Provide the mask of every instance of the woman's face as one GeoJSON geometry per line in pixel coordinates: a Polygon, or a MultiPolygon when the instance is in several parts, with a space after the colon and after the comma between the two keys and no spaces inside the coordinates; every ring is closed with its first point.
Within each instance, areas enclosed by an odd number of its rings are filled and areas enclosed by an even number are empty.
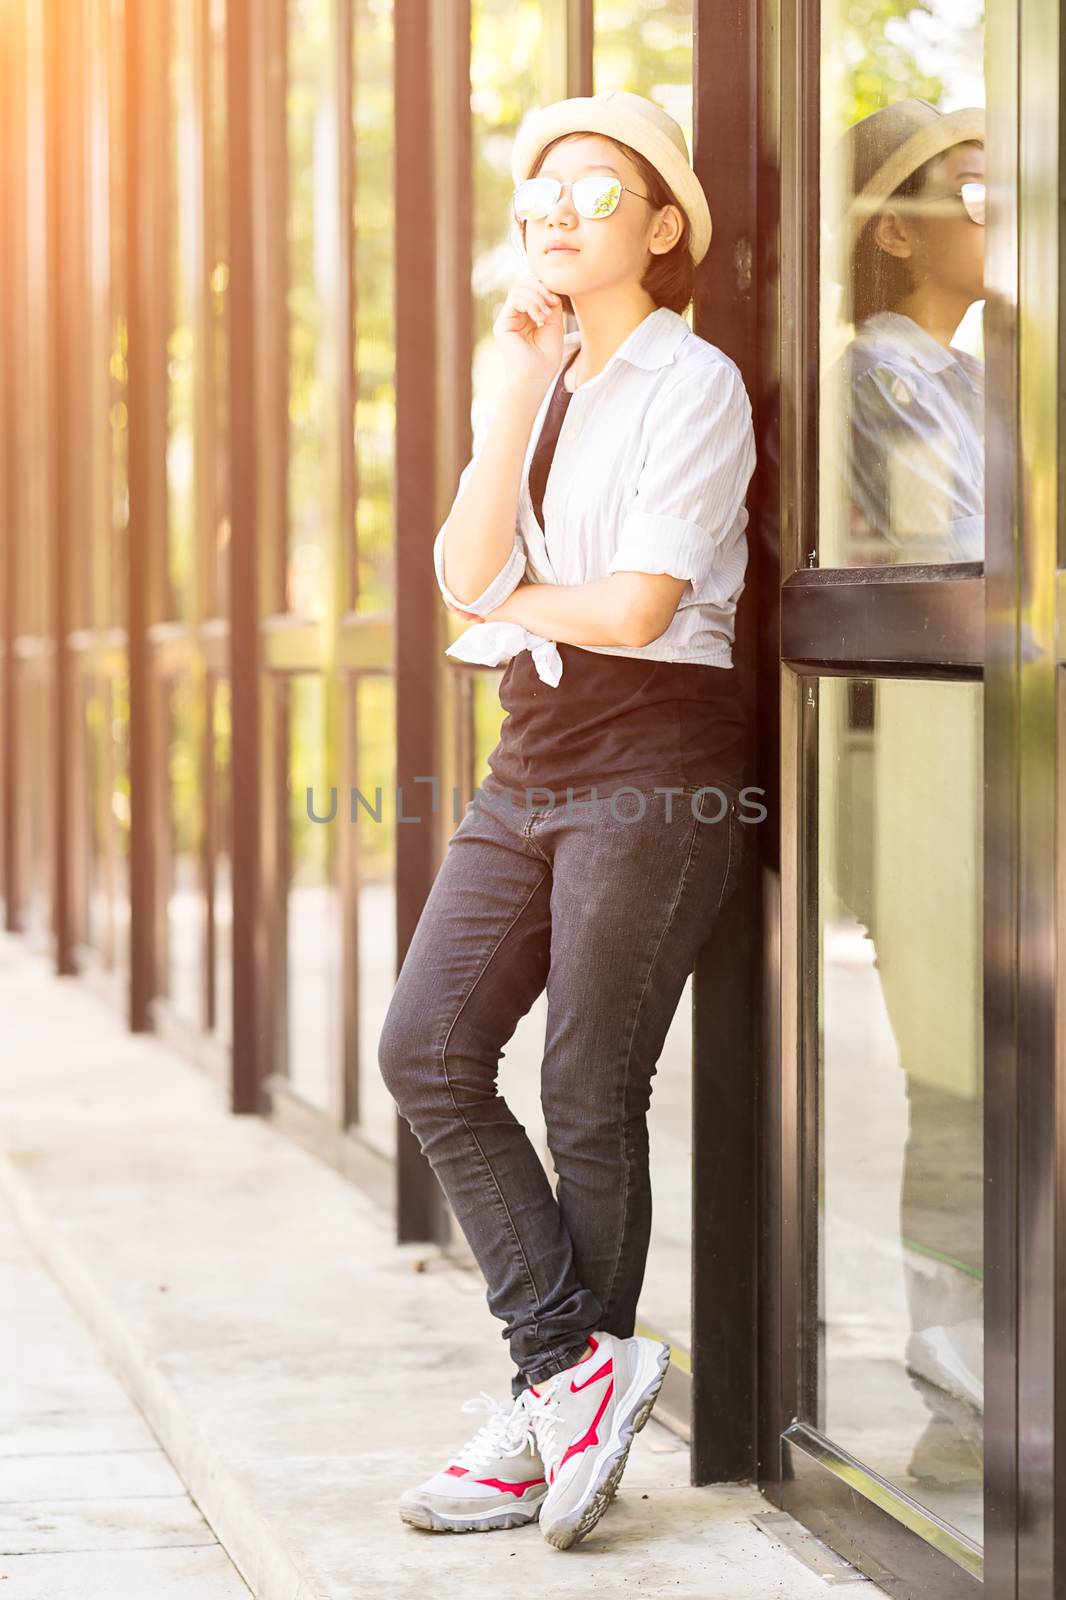
{"type": "Polygon", "coordinates": [[[984,227],[971,220],[958,196],[963,182],[985,182],[985,155],[982,145],[964,144],[950,148],[931,166],[922,189],[901,215],[889,213],[885,232],[878,241],[908,263],[916,287],[928,284],[965,298],[968,305],[984,297],[984,227]]]}
{"type": "Polygon", "coordinates": [[[612,141],[596,133],[566,137],[548,150],[534,175],[557,178],[566,185],[587,174],[604,173],[618,177],[625,187],[614,213],[603,219],[585,219],[574,209],[571,188],[565,187],[546,217],[525,222],[525,248],[531,271],[555,292],[578,298],[616,284],[640,279],[646,269],[649,252],[664,253],[674,246],[683,231],[679,210],[671,204],[657,211],[642,197],[648,191],[632,160],[612,141]]]}

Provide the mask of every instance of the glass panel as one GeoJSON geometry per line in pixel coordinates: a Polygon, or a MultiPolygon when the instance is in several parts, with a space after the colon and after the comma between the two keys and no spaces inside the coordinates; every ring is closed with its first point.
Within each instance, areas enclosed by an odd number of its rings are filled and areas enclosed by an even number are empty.
{"type": "Polygon", "coordinates": [[[472,0],[471,111],[474,164],[473,294],[474,298],[473,416],[490,415],[504,374],[491,328],[510,286],[529,270],[519,234],[512,224],[511,205],[513,182],[510,168],[512,141],[523,116],[533,107],[566,96],[565,61],[566,19],[563,0],[518,0],[472,0]]]}
{"type": "Polygon", "coordinates": [[[385,1155],[393,1156],[396,1146],[396,1108],[382,1080],[378,1064],[378,1040],[397,974],[396,917],[396,707],[395,682],[391,677],[357,677],[353,687],[355,731],[356,772],[352,782],[366,802],[356,800],[355,823],[351,823],[350,793],[344,792],[349,808],[339,812],[337,825],[350,829],[357,890],[358,1052],[358,1126],[366,1140],[385,1155]]]}
{"type": "Polygon", "coordinates": [[[170,324],[167,342],[167,421],[166,476],[167,480],[166,609],[167,617],[189,619],[194,607],[193,587],[196,567],[196,455],[195,420],[198,344],[195,297],[199,267],[201,197],[198,105],[191,0],[180,0],[170,8],[169,93],[170,97],[169,150],[170,174],[169,232],[170,250],[170,324]]]}
{"type": "Polygon", "coordinates": [[[204,907],[200,866],[202,817],[201,792],[202,702],[198,677],[186,673],[161,683],[158,702],[164,714],[162,723],[166,761],[166,791],[163,798],[169,833],[168,848],[160,863],[166,910],[166,979],[163,987],[174,1013],[198,1028],[204,1024],[204,907]]]}
{"type": "MultiPolygon", "coordinates": [[[[38,265],[47,259],[46,202],[48,185],[46,178],[43,7],[31,4],[24,8],[26,59],[25,95],[26,127],[25,168],[18,181],[24,188],[26,232],[22,254],[24,304],[20,305],[15,359],[21,385],[21,424],[26,466],[21,480],[23,556],[16,564],[17,626],[20,633],[41,636],[50,635],[53,627],[51,566],[49,540],[40,534],[51,527],[53,476],[49,470],[50,408],[54,401],[49,380],[51,327],[47,276],[38,265]]],[[[32,721],[40,739],[47,741],[50,718],[47,714],[32,721]]]]}
{"type": "MultiPolygon", "coordinates": [[[[88,166],[91,201],[86,219],[89,319],[86,333],[89,374],[88,540],[83,567],[83,625],[99,630],[124,627],[126,616],[125,551],[127,514],[127,363],[125,304],[125,195],[123,15],[113,0],[93,0],[85,16],[92,33],[86,60],[88,166]]],[[[127,734],[121,652],[114,652],[86,671],[82,682],[84,839],[85,937],[108,968],[122,970],[129,905],[124,902],[125,860],[129,826],[125,746],[127,734]]]]}
{"type": "Polygon", "coordinates": [[[329,698],[324,678],[308,675],[293,677],[288,684],[288,755],[289,869],[286,926],[287,1007],[288,1029],[286,1056],[289,1081],[300,1096],[322,1111],[333,1108],[335,1086],[339,1081],[341,928],[333,856],[338,826],[311,820],[306,790],[314,790],[314,815],[328,818],[333,771],[329,755],[329,698]]]}
{"type": "Polygon", "coordinates": [[[53,699],[52,675],[37,662],[29,662],[17,673],[18,725],[23,731],[15,779],[18,790],[16,800],[19,835],[19,857],[22,871],[20,928],[48,942],[51,938],[53,875],[54,793],[51,719],[53,699]]]}
{"type": "Polygon", "coordinates": [[[288,0],[288,85],[286,99],[288,164],[288,212],[289,428],[287,608],[304,617],[324,618],[333,612],[331,561],[336,529],[337,462],[335,449],[337,384],[337,263],[339,254],[335,104],[334,14],[331,0],[288,0]]]}
{"type": "Polygon", "coordinates": [[[87,938],[109,968],[115,968],[123,943],[121,931],[125,919],[119,903],[128,844],[129,815],[126,788],[125,748],[126,722],[117,705],[117,695],[123,691],[121,680],[92,676],[85,678],[84,704],[86,769],[84,798],[86,807],[87,938]]]}
{"type": "Polygon", "coordinates": [[[120,0],[111,0],[109,19],[110,36],[109,95],[110,208],[107,219],[108,253],[100,274],[108,284],[110,293],[109,319],[110,337],[108,416],[110,431],[110,499],[112,536],[107,569],[107,592],[111,615],[116,624],[124,626],[127,617],[129,496],[128,489],[128,333],[126,272],[127,250],[125,72],[125,15],[120,0]]]}
{"type": "Polygon", "coordinates": [[[594,0],[594,92],[622,90],[643,95],[663,107],[681,125],[691,155],[693,130],[692,61],[693,19],[692,0],[636,0],[624,5],[605,0],[594,0]]]}
{"type": "Polygon", "coordinates": [[[984,284],[984,146],[983,7],[979,0],[934,5],[896,0],[861,7],[846,0],[822,0],[821,258],[819,564],[835,566],[982,560],[984,548],[984,374],[982,328],[984,284]]]}
{"type": "Polygon", "coordinates": [[[982,687],[972,683],[828,678],[820,683],[818,845],[820,1128],[819,1335],[822,1342],[817,1427],[867,1465],[975,1540],[981,1537],[983,1477],[982,687]]]}
{"type": "Polygon", "coordinates": [[[208,116],[205,179],[205,232],[208,297],[207,304],[209,351],[205,367],[207,437],[202,441],[210,476],[209,505],[213,532],[212,551],[206,574],[208,615],[221,618],[229,613],[229,545],[230,533],[228,340],[227,335],[229,268],[228,231],[228,170],[226,76],[226,0],[208,0],[207,70],[204,77],[208,116]]]}
{"type": "Polygon", "coordinates": [[[356,406],[354,445],[356,465],[356,539],[351,542],[355,563],[351,593],[357,613],[387,611],[392,609],[394,572],[395,317],[394,294],[393,115],[393,31],[391,6],[374,0],[354,0],[353,81],[354,244],[356,293],[355,356],[356,406]]]}
{"type": "Polygon", "coordinates": [[[131,815],[129,765],[129,671],[117,672],[110,682],[110,768],[112,775],[111,809],[114,822],[113,835],[113,904],[115,943],[115,965],[119,971],[128,971],[130,936],[130,848],[131,815]]]}
{"type": "Polygon", "coordinates": [[[101,627],[112,625],[110,582],[112,555],[112,430],[109,418],[113,379],[109,369],[112,352],[112,297],[115,290],[109,276],[111,207],[120,196],[111,193],[109,134],[108,36],[104,28],[103,0],[95,0],[84,13],[87,31],[85,62],[87,187],[85,224],[86,278],[84,288],[87,317],[85,332],[87,399],[85,418],[88,447],[86,462],[86,539],[78,574],[78,626],[101,627]]]}
{"type": "Polygon", "coordinates": [[[232,892],[230,840],[232,836],[231,779],[232,738],[231,687],[228,680],[219,680],[214,683],[210,699],[212,710],[213,779],[215,788],[213,857],[214,883],[213,900],[214,946],[214,1029],[225,1043],[232,1042],[232,892]]]}

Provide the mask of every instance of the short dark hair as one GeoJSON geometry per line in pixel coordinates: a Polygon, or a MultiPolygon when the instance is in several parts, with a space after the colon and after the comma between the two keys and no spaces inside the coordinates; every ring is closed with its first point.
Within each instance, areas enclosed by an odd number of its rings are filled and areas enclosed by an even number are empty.
{"type": "MultiPolygon", "coordinates": [[[[918,197],[923,190],[934,166],[948,151],[941,151],[913,171],[892,193],[862,229],[852,253],[849,276],[850,318],[856,327],[876,313],[893,310],[914,289],[914,276],[906,260],[893,256],[881,248],[875,237],[876,227],[883,211],[892,209],[893,201],[918,197]]],[[[969,144],[979,142],[968,140],[961,143],[969,144]]]]}
{"type": "MultiPolygon", "coordinates": [[[[624,152],[636,166],[652,208],[659,209],[668,204],[676,205],[682,221],[682,230],[676,243],[668,252],[652,255],[639,284],[659,306],[666,306],[678,313],[683,313],[693,299],[695,284],[695,266],[690,249],[691,228],[687,214],[659,173],[644,156],[627,145],[612,138],[611,142],[624,152]]],[[[553,140],[541,151],[529,175],[536,176],[549,151],[564,140],[581,135],[569,132],[553,140]]],[[[560,298],[564,312],[573,313],[573,305],[569,295],[562,294],[560,298]]],[[[520,223],[523,245],[525,241],[525,223],[520,223]]]]}

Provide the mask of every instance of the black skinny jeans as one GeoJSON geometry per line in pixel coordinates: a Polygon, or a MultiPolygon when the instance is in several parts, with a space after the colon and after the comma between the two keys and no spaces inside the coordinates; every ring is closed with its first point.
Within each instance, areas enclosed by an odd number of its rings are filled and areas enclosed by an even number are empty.
{"type": "Polygon", "coordinates": [[[647,1122],[653,1074],[686,980],[735,881],[746,821],[740,820],[737,783],[655,793],[655,780],[590,801],[527,806],[546,790],[510,797],[490,773],[452,836],[404,960],[379,1041],[379,1065],[387,1086],[430,1162],[485,1276],[489,1308],[501,1320],[516,1367],[514,1395],[578,1360],[593,1329],[632,1335],[652,1224],[647,1122]],[[496,1090],[501,1051],[546,984],[548,1005],[540,1094],[557,1182],[556,1196],[529,1137],[496,1090]]]}

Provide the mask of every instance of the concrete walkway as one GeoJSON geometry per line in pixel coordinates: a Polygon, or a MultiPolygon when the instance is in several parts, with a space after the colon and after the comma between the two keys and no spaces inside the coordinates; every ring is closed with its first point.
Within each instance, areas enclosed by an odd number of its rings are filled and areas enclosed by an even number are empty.
{"type": "MultiPolygon", "coordinates": [[[[535,1528],[478,1536],[429,1536],[401,1526],[394,1505],[402,1488],[435,1470],[474,1429],[460,1402],[482,1389],[504,1396],[510,1377],[505,1348],[478,1275],[430,1250],[393,1245],[390,1222],[361,1192],[256,1118],[230,1116],[207,1079],[153,1039],[131,1036],[101,1001],[76,981],[58,980],[16,940],[0,936],[0,998],[6,1038],[0,1065],[0,1189],[49,1281],[10,1229],[0,1236],[15,1361],[6,1345],[3,1542],[0,1568],[21,1600],[228,1598],[245,1592],[216,1538],[259,1600],[343,1600],[434,1595],[434,1600],[545,1593],[557,1600],[628,1593],[688,1600],[814,1600],[827,1584],[751,1518],[774,1509],[751,1485],[691,1489],[686,1448],[653,1420],[638,1438],[616,1500],[593,1534],[568,1553],[554,1551],[535,1528]],[[93,1339],[70,1325],[74,1305],[93,1339]]],[[[882,1592],[861,1579],[847,1593],[868,1600],[882,1592]]]]}
{"type": "Polygon", "coordinates": [[[64,1293],[29,1249],[7,1202],[0,1198],[0,1351],[4,1395],[0,1450],[0,1593],[17,1600],[210,1600],[248,1600],[249,1591],[177,1475],[159,1443],[109,1367],[64,1293]]]}

